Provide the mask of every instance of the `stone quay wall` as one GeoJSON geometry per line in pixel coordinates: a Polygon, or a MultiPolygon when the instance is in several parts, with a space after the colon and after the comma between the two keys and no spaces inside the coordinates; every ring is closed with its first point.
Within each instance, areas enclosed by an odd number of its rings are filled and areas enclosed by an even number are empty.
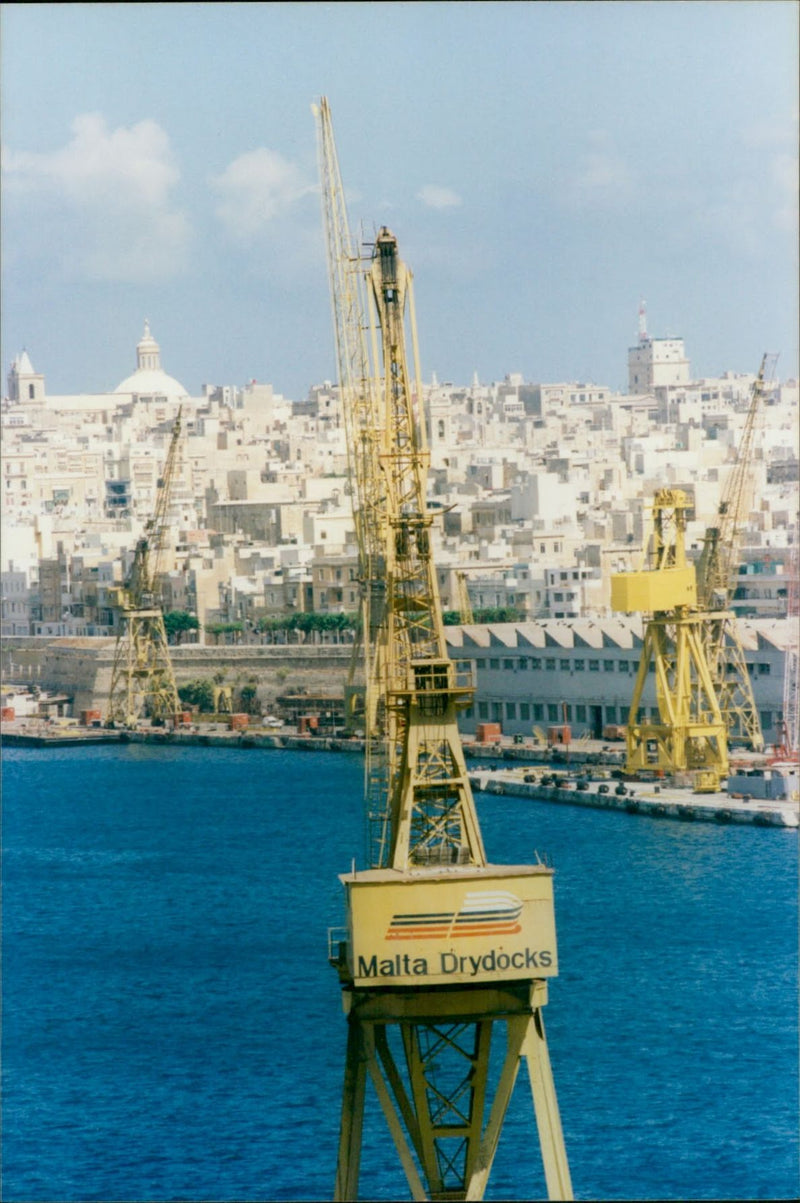
{"type": "MultiPolygon", "coordinates": [[[[254,682],[259,700],[269,708],[278,694],[297,691],[342,693],[351,658],[351,645],[251,645],[211,647],[195,645],[177,646],[169,649],[178,685],[224,672],[224,684],[237,688],[254,682]]],[[[72,712],[76,715],[83,709],[99,708],[104,711],[108,701],[115,644],[115,639],[100,637],[69,638],[11,637],[4,640],[0,654],[0,671],[5,685],[36,685],[49,692],[68,695],[72,700],[72,712]]]]}

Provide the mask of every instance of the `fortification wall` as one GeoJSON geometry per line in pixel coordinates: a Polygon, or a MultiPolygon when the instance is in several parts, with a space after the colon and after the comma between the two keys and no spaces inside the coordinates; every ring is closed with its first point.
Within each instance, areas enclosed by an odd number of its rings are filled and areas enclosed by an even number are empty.
{"type": "MultiPolygon", "coordinates": [[[[341,692],[350,662],[351,648],[347,645],[253,645],[211,647],[190,645],[170,649],[178,685],[224,673],[224,683],[235,687],[255,683],[260,701],[268,704],[280,693],[299,690],[341,692]]],[[[92,707],[104,710],[108,700],[115,641],[107,638],[68,638],[14,637],[4,641],[0,655],[2,679],[5,684],[36,684],[44,689],[73,697],[73,714],[92,707]]]]}

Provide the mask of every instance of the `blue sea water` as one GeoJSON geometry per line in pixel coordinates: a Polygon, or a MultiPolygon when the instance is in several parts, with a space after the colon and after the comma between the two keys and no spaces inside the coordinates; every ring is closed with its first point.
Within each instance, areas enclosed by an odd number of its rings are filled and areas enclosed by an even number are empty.
{"type": "MultiPolygon", "coordinates": [[[[346,1028],[336,976],[326,962],[326,929],[342,921],[340,874],[362,860],[362,763],[356,756],[316,752],[128,747],[9,750],[4,755],[3,880],[3,1198],[7,1200],[300,1200],[332,1197],[346,1028]]],[[[560,977],[552,982],[545,1020],[576,1197],[586,1199],[776,1199],[798,1193],[797,833],[788,830],[684,824],[479,794],[479,814],[490,859],[518,863],[545,853],[555,866],[560,977]]],[[[519,1078],[486,1197],[523,1200],[545,1195],[529,1091],[519,1078]]],[[[375,1096],[367,1100],[361,1196],[377,1200],[409,1197],[375,1096]]]]}

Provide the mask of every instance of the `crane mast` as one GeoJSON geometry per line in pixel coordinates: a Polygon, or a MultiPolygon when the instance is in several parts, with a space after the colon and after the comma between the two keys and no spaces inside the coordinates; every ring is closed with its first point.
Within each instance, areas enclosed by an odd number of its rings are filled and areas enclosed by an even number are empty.
{"type": "MultiPolygon", "coordinates": [[[[347,385],[342,401],[351,408],[353,439],[365,448],[360,466],[350,452],[355,507],[359,508],[360,556],[370,621],[364,624],[368,713],[373,744],[383,742],[381,794],[368,778],[366,799],[373,826],[368,868],[343,875],[348,928],[332,939],[330,958],[341,979],[348,1034],[335,1198],[357,1199],[366,1080],[372,1081],[414,1199],[482,1199],[520,1062],[527,1061],[549,1198],[571,1199],[571,1185],[542,1016],[549,978],[557,972],[551,869],[545,864],[500,866],[487,863],[457,725],[457,711],[473,697],[471,677],[448,658],[432,548],[432,519],[426,503],[427,456],[419,393],[411,275],[400,258],[394,234],[382,228],[365,272],[374,367],[360,378],[374,382],[368,398],[347,385]],[[493,1033],[505,1034],[499,1080],[489,1080],[493,1033]],[[411,327],[414,372],[407,356],[406,323],[411,327]]],[[[352,292],[353,280],[339,270],[347,243],[328,236],[330,286],[352,292]],[[341,261],[331,266],[332,246],[341,261]]],[[[346,298],[333,296],[341,374],[343,341],[347,337],[346,298]]],[[[337,173],[323,173],[323,189],[342,189],[337,173]]],[[[326,215],[336,213],[337,202],[323,198],[326,215]]],[[[316,110],[329,125],[327,103],[316,110]]]]}
{"type": "Polygon", "coordinates": [[[412,346],[416,345],[411,274],[400,259],[395,238],[385,226],[376,239],[370,279],[381,338],[383,369],[384,437],[379,461],[386,495],[386,595],[385,622],[377,634],[384,648],[387,743],[389,754],[388,805],[384,813],[390,829],[379,840],[378,868],[386,862],[399,869],[424,862],[486,864],[457,725],[457,708],[469,704],[473,693],[470,679],[459,678],[448,656],[431,543],[432,520],[426,501],[428,457],[424,442],[424,423],[413,407],[420,393],[413,391],[405,347],[405,310],[411,319],[412,346]]]}
{"type": "Polygon", "coordinates": [[[181,430],[181,413],[179,409],[173,428],[163,471],[158,481],[154,511],[136,545],[133,562],[124,586],[115,592],[120,624],[112,669],[107,718],[108,725],[132,727],[145,715],[158,722],[174,720],[180,707],[158,590],[161,562],[168,526],[167,513],[176,470],[181,430]]]}

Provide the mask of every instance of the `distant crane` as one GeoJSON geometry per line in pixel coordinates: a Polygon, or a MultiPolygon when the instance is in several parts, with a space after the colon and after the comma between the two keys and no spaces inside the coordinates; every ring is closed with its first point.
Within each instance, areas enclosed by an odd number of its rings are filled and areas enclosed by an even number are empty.
{"type": "MultiPolygon", "coordinates": [[[[375,352],[369,395],[347,387],[353,441],[363,457],[350,459],[355,508],[361,533],[360,562],[370,621],[364,628],[370,732],[383,743],[383,794],[367,781],[367,807],[371,817],[370,868],[343,875],[347,915],[347,934],[332,941],[331,958],[339,973],[349,1025],[335,1198],[357,1199],[366,1080],[372,1080],[414,1199],[482,1199],[521,1059],[527,1058],[549,1197],[573,1197],[541,1013],[546,1000],[546,979],[557,971],[551,869],[544,864],[497,866],[487,863],[457,726],[457,711],[474,696],[470,673],[449,660],[430,538],[432,519],[426,501],[427,453],[422,419],[410,273],[399,257],[396,238],[385,226],[377,235],[365,279],[370,299],[370,342],[375,352]],[[488,1075],[494,1030],[506,1029],[498,1081],[488,1075]],[[412,360],[406,351],[406,320],[411,328],[412,360]]],[[[341,371],[343,319],[354,284],[329,259],[337,241],[328,236],[329,264],[341,371]]],[[[329,111],[324,100],[316,112],[328,129],[321,141],[323,157],[333,155],[329,111]]],[[[341,190],[338,174],[322,158],[323,189],[341,190]]],[[[335,211],[339,202],[328,196],[327,211],[335,211]]]]}
{"type": "Polygon", "coordinates": [[[181,429],[181,413],[179,409],[173,428],[163,471],[158,481],[154,511],[136,545],[133,563],[124,586],[116,591],[115,601],[119,611],[119,629],[112,670],[107,719],[109,725],[133,728],[145,715],[158,723],[173,721],[181,710],[159,596],[160,561],[167,531],[167,514],[176,467],[181,429]]]}
{"type": "Polygon", "coordinates": [[[800,657],[798,653],[798,636],[800,628],[800,560],[796,544],[792,549],[786,566],[788,571],[787,596],[787,617],[789,621],[789,643],[785,650],[782,717],[779,725],[780,737],[775,753],[782,758],[796,759],[800,753],[800,708],[798,704],[800,657]]]}
{"type": "Polygon", "coordinates": [[[457,572],[456,576],[458,593],[457,596],[461,624],[470,624],[474,622],[474,617],[472,605],[468,590],[468,580],[466,572],[462,571],[457,572]]]}
{"type": "Polygon", "coordinates": [[[648,569],[612,576],[612,609],[647,613],[642,650],[626,728],[626,773],[648,771],[660,774],[692,773],[697,790],[715,792],[729,772],[727,730],[704,640],[707,617],[697,606],[696,574],[685,553],[686,512],[690,506],[686,494],[678,489],[658,490],[653,501],[653,532],[648,569]],[[658,717],[647,719],[642,713],[643,696],[651,671],[654,677],[658,717]]]}
{"type": "Polygon", "coordinates": [[[706,614],[703,635],[706,654],[714,680],[729,740],[740,739],[756,751],[763,751],[764,743],[759,716],[731,602],[736,588],[741,529],[745,516],[746,503],[757,429],[766,390],[765,380],[772,377],[777,357],[764,354],[752,389],[750,403],[735,461],[725,485],[718,509],[715,523],[707,528],[697,570],[697,604],[706,614]]]}

